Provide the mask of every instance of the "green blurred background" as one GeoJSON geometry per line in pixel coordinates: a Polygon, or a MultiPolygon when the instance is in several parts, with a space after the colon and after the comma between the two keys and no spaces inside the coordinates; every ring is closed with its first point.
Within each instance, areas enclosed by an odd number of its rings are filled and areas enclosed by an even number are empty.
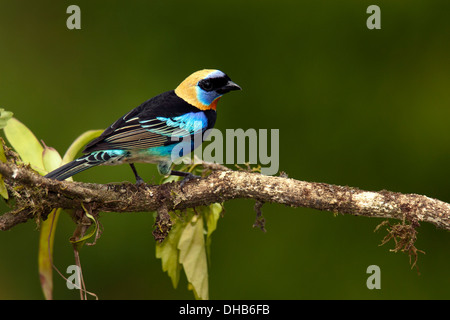
{"type": "MultiPolygon", "coordinates": [[[[24,1],[0,0],[0,106],[11,111],[48,145],[57,148],[62,154],[77,136],[87,130],[105,128],[130,109],[158,93],[172,89],[191,72],[204,68],[216,68],[228,73],[244,90],[226,96],[218,106],[217,129],[280,129],[280,169],[296,179],[353,186],[368,190],[384,189],[406,193],[418,193],[450,202],[450,128],[450,38],[449,1],[220,1],[24,1]],[[73,3],[81,7],[81,30],[68,30],[66,8],[73,3]],[[372,3],[381,7],[381,30],[368,30],[366,9],[372,3]]],[[[372,231],[383,220],[341,215],[334,217],[332,213],[267,204],[263,207],[267,233],[251,228],[254,221],[253,200],[235,200],[225,204],[226,212],[213,236],[210,272],[210,298],[215,299],[450,299],[450,234],[424,222],[420,227],[416,246],[427,253],[418,257],[419,274],[410,266],[407,254],[389,252],[393,245],[378,246],[386,233],[372,231]],[[381,268],[381,290],[368,290],[366,268],[373,263],[381,268]]],[[[102,214],[104,233],[95,246],[82,248],[81,259],[87,289],[96,293],[102,299],[192,299],[184,274],[176,291],[155,255],[155,244],[151,234],[154,216],[147,213],[116,214],[102,214]]],[[[35,222],[30,221],[0,234],[0,299],[42,299],[37,266],[38,231],[35,222]]],[[[67,215],[61,215],[55,241],[55,263],[62,271],[74,261],[69,239],[75,226],[67,215]]],[[[95,168],[77,175],[75,180],[102,183],[134,179],[128,166],[95,168]]],[[[66,288],[64,280],[55,275],[55,299],[79,299],[79,294],[66,288]]],[[[160,181],[154,165],[137,165],[139,172],[147,181],[160,181]]]]}

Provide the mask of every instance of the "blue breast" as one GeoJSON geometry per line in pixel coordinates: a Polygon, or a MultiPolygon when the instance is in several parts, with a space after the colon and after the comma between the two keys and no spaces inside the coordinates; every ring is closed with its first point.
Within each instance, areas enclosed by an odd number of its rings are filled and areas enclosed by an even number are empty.
{"type": "Polygon", "coordinates": [[[206,116],[203,112],[192,112],[180,116],[168,118],[164,117],[157,117],[158,120],[166,122],[167,126],[178,128],[185,130],[191,134],[194,134],[207,128],[208,122],[206,116]]]}

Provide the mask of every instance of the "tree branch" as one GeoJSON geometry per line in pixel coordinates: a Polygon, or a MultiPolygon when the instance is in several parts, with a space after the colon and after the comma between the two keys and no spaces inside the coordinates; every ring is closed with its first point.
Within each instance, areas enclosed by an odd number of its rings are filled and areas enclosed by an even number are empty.
{"type": "Polygon", "coordinates": [[[302,181],[283,177],[267,176],[251,172],[225,170],[225,167],[208,164],[203,165],[210,170],[218,169],[205,178],[190,180],[185,183],[182,191],[178,181],[161,185],[147,185],[140,187],[130,183],[104,185],[76,182],[57,181],[44,178],[26,166],[0,162],[0,170],[9,192],[16,200],[14,210],[0,216],[0,230],[6,230],[37,216],[45,218],[52,208],[81,209],[81,203],[88,205],[93,212],[131,212],[154,211],[165,213],[172,210],[180,210],[239,198],[255,200],[259,203],[276,203],[294,207],[304,207],[344,214],[383,218],[405,219],[415,224],[422,221],[431,223],[440,228],[450,231],[450,204],[421,195],[413,194],[405,194],[387,191],[372,192],[350,187],[302,181]]]}

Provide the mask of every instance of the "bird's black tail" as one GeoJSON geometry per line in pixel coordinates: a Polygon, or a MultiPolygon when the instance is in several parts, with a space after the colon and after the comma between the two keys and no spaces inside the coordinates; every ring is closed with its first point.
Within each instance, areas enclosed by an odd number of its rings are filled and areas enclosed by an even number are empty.
{"type": "Polygon", "coordinates": [[[61,181],[66,179],[80,172],[97,165],[100,164],[99,162],[95,163],[90,162],[84,157],[75,160],[60,167],[49,173],[45,176],[46,178],[53,179],[61,181]]]}

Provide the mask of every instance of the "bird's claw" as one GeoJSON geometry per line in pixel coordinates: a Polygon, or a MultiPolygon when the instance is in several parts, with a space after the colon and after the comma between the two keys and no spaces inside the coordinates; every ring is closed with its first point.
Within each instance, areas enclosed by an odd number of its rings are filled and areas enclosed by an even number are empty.
{"type": "Polygon", "coordinates": [[[184,189],[183,189],[186,182],[190,180],[196,179],[200,179],[202,177],[193,174],[191,173],[187,173],[184,177],[180,184],[180,187],[183,192],[184,192],[184,189]]]}
{"type": "Polygon", "coordinates": [[[136,178],[136,182],[135,185],[138,189],[146,186],[147,184],[141,177],[137,177],[139,178],[136,178]]]}

